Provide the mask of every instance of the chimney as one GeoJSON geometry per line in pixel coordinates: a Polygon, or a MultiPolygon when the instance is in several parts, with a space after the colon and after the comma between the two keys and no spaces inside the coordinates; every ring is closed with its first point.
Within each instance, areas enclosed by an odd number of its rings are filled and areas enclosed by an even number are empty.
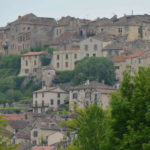
{"type": "Polygon", "coordinates": [[[103,79],[102,82],[103,86],[105,83],[105,81],[103,79]]]}
{"type": "Polygon", "coordinates": [[[21,16],[18,16],[18,19],[21,19],[21,16]]]}
{"type": "Polygon", "coordinates": [[[85,83],[85,85],[89,85],[90,81],[88,79],[85,83]]]}

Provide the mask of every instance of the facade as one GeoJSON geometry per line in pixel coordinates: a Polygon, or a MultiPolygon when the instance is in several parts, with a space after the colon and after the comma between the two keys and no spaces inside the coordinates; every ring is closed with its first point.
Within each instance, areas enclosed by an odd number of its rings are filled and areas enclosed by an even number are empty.
{"type": "Polygon", "coordinates": [[[87,56],[91,56],[102,57],[102,54],[103,42],[93,37],[90,37],[86,39],[81,41],[80,44],[80,59],[81,59],[87,56]]]}
{"type": "Polygon", "coordinates": [[[37,69],[42,67],[41,60],[41,56],[45,54],[42,52],[29,52],[27,53],[22,55],[21,58],[21,70],[19,76],[28,76],[36,74],[37,70],[37,69]]]}
{"type": "Polygon", "coordinates": [[[116,77],[117,81],[121,82],[123,78],[123,73],[125,70],[128,65],[131,69],[131,70],[136,72],[137,70],[138,72],[138,68],[141,67],[145,67],[150,65],[150,54],[149,56],[150,52],[148,51],[139,51],[139,52],[132,54],[128,56],[118,56],[113,59],[114,64],[116,69],[116,77]]]}
{"type": "Polygon", "coordinates": [[[44,66],[43,68],[42,66],[42,86],[43,88],[47,88],[51,86],[52,82],[53,78],[54,80],[55,75],[55,71],[52,67],[48,66],[44,66]]]}
{"type": "Polygon", "coordinates": [[[38,90],[38,91],[33,92],[33,112],[36,113],[40,113],[45,112],[50,108],[56,110],[59,106],[60,105],[65,103],[68,97],[68,92],[65,91],[58,87],[50,87],[50,88],[38,90]]]}
{"type": "Polygon", "coordinates": [[[48,45],[49,41],[52,37],[49,35],[54,25],[56,25],[56,23],[55,19],[51,18],[46,18],[38,17],[31,13],[24,16],[19,16],[17,20],[6,25],[8,26],[5,27],[0,29],[0,53],[13,54],[20,54],[22,50],[30,51],[31,48],[36,48],[34,47],[48,45]],[[7,48],[5,52],[4,46],[7,42],[8,50],[7,48]]]}
{"type": "Polygon", "coordinates": [[[106,109],[108,107],[109,103],[109,93],[110,93],[116,90],[112,87],[105,85],[103,81],[103,83],[93,82],[88,82],[84,85],[82,85],[75,87],[71,88],[69,94],[69,96],[70,110],[74,110],[74,105],[76,105],[77,104],[79,108],[86,108],[91,104],[92,104],[96,101],[98,105],[99,105],[104,109],[106,109]]]}
{"type": "Polygon", "coordinates": [[[57,131],[53,133],[48,136],[48,144],[49,146],[58,144],[59,143],[63,141],[63,138],[66,136],[61,132],[57,131]]]}
{"type": "Polygon", "coordinates": [[[75,66],[76,61],[80,60],[80,55],[79,50],[57,50],[53,52],[53,56],[51,66],[52,64],[52,66],[55,70],[60,71],[72,70],[76,67],[75,66]]]}

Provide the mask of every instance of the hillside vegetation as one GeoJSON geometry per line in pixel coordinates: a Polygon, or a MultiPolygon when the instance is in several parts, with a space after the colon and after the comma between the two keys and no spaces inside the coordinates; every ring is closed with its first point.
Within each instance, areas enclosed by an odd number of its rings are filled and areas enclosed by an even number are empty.
{"type": "Polygon", "coordinates": [[[20,56],[18,55],[11,55],[3,56],[5,55],[0,55],[0,104],[6,104],[6,103],[10,104],[14,102],[28,103],[32,102],[32,92],[40,88],[40,85],[36,85],[33,80],[33,78],[31,78],[30,82],[26,83],[28,84],[23,85],[23,83],[25,79],[25,77],[19,77],[17,76],[20,70],[20,56]]]}

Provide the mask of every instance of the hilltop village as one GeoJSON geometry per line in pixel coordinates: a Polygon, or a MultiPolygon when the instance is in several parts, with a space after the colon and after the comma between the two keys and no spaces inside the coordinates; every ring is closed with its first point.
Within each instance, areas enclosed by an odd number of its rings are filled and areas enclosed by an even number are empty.
{"type": "Polygon", "coordinates": [[[109,106],[110,94],[118,89],[121,83],[126,66],[129,66],[132,71],[137,71],[140,66],[150,66],[150,15],[127,15],[117,19],[116,15],[109,19],[107,18],[98,18],[94,20],[81,19],[68,16],[57,20],[53,18],[48,18],[38,17],[32,13],[24,16],[19,16],[18,19],[13,22],[9,23],[4,27],[0,27],[0,53],[5,56],[14,55],[18,55],[21,57],[20,64],[20,69],[18,75],[16,76],[25,78],[24,85],[32,80],[37,84],[41,82],[41,87],[31,93],[33,96],[32,103],[28,104],[13,103],[12,105],[6,104],[5,108],[14,107],[18,107],[29,108],[20,112],[20,114],[9,113],[5,110],[1,111],[8,123],[7,129],[11,134],[11,144],[18,144],[18,150],[38,150],[41,145],[50,150],[56,150],[59,148],[64,148],[72,143],[76,135],[74,134],[68,138],[67,133],[67,128],[58,126],[60,122],[74,118],[74,108],[76,104],[80,108],[87,108],[88,106],[96,101],[105,111],[109,106]],[[72,71],[74,70],[78,62],[86,58],[91,58],[102,57],[106,58],[113,63],[116,72],[114,83],[110,84],[104,80],[86,80],[80,84],[73,86],[70,82],[62,83],[55,82],[58,72],[72,71]]]}

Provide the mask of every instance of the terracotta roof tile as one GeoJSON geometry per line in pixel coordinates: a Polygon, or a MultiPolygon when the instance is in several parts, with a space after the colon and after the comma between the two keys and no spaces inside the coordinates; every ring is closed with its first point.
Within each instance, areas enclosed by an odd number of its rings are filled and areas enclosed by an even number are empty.
{"type": "Polygon", "coordinates": [[[27,56],[36,55],[40,55],[44,53],[40,51],[41,52],[29,52],[22,55],[23,56],[27,56]]]}
{"type": "Polygon", "coordinates": [[[138,52],[128,56],[128,58],[134,58],[140,56],[145,52],[142,51],[140,51],[138,52]]]}
{"type": "Polygon", "coordinates": [[[36,146],[31,149],[33,150],[52,150],[56,147],[52,146],[36,146]]]}
{"type": "Polygon", "coordinates": [[[24,115],[20,114],[4,114],[4,118],[7,120],[22,120],[24,117],[24,115]]]}
{"type": "Polygon", "coordinates": [[[125,60],[126,58],[126,56],[117,56],[113,58],[112,61],[115,62],[120,62],[125,60]]]}

